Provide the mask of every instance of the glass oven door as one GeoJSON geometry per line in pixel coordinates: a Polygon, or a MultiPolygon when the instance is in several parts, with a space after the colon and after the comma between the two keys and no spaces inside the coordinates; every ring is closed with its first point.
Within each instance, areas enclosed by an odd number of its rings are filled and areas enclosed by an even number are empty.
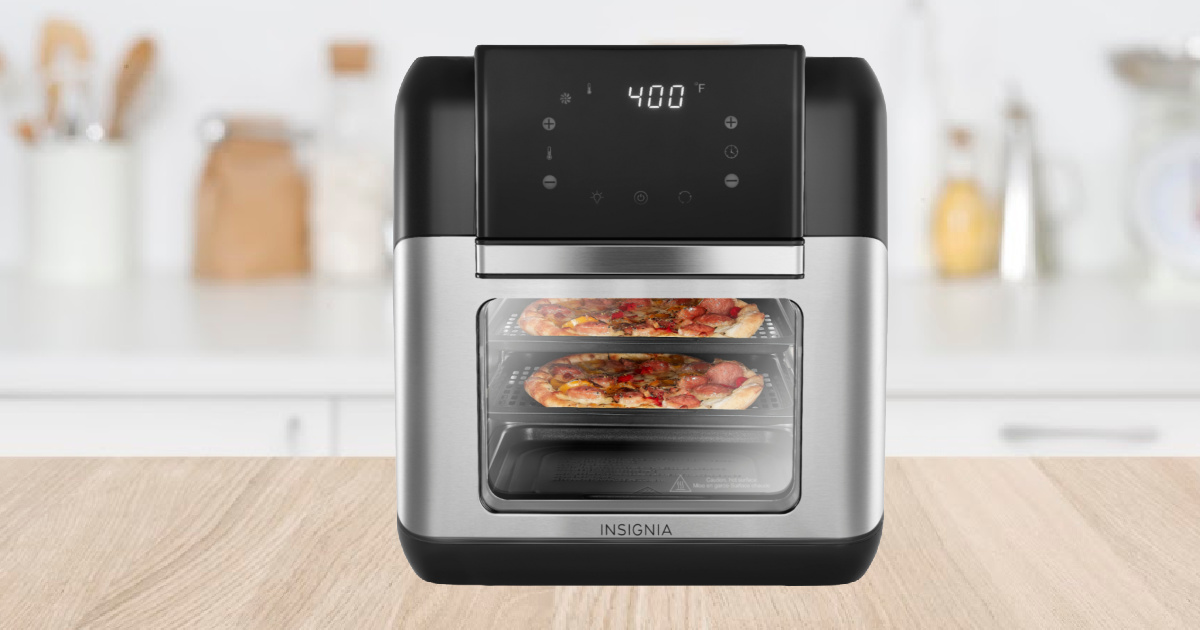
{"type": "Polygon", "coordinates": [[[799,501],[801,311],[792,301],[770,298],[632,298],[584,299],[531,297],[488,301],[479,311],[480,445],[483,503],[496,512],[786,512],[799,501]]]}

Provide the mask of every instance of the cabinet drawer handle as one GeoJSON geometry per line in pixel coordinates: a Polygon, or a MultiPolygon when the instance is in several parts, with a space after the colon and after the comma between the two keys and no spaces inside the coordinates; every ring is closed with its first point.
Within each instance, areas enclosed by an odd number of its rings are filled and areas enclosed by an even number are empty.
{"type": "Polygon", "coordinates": [[[1160,432],[1156,427],[1150,426],[1111,429],[1080,427],[1055,427],[1020,425],[1003,425],[1000,430],[1001,439],[1011,442],[1026,442],[1040,440],[1091,440],[1145,443],[1157,441],[1160,437],[1160,432]]]}
{"type": "Polygon", "coordinates": [[[300,434],[302,430],[301,419],[295,415],[290,415],[287,420],[285,430],[286,437],[285,438],[288,455],[293,456],[299,455],[300,451],[300,434]]]}

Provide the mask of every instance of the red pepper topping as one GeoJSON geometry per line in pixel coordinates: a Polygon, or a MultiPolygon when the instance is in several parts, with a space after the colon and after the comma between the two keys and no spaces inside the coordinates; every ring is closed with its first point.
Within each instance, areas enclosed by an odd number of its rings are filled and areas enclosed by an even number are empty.
{"type": "Polygon", "coordinates": [[[663,406],[663,401],[661,398],[651,397],[651,399],[656,405],[660,407],[663,406]]]}
{"type": "Polygon", "coordinates": [[[631,374],[626,374],[618,377],[618,382],[628,382],[632,381],[635,377],[631,374]]]}
{"type": "Polygon", "coordinates": [[[740,308],[735,306],[731,308],[729,312],[729,316],[732,317],[736,318],[741,309],[740,308]]]}
{"type": "Polygon", "coordinates": [[[641,366],[638,370],[639,374],[648,374],[652,373],[652,369],[649,367],[645,366],[641,366]]]}
{"type": "Polygon", "coordinates": [[[625,313],[623,311],[617,310],[619,311],[616,311],[612,314],[611,319],[619,319],[624,317],[625,313]]]}
{"type": "Polygon", "coordinates": [[[735,381],[734,387],[740,387],[743,383],[747,381],[748,379],[744,377],[738,377],[735,381]]]}
{"type": "Polygon", "coordinates": [[[637,305],[631,302],[628,302],[621,305],[621,311],[629,311],[637,309],[637,305]]]}

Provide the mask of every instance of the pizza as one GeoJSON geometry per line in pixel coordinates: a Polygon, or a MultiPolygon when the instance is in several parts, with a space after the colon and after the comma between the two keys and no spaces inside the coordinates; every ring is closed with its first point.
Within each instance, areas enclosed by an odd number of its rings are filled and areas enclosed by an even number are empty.
{"type": "Polygon", "coordinates": [[[712,364],[691,356],[673,354],[634,353],[584,353],[562,357],[540,367],[527,378],[524,385],[526,392],[545,407],[712,409],[746,409],[757,399],[764,387],[764,377],[737,361],[716,359],[712,364]]]}
{"type": "Polygon", "coordinates": [[[766,318],[756,305],[732,298],[655,299],[639,298],[564,299],[548,298],[534,301],[519,315],[518,324],[526,333],[536,336],[591,336],[747,338],[753,336],[766,318]]]}

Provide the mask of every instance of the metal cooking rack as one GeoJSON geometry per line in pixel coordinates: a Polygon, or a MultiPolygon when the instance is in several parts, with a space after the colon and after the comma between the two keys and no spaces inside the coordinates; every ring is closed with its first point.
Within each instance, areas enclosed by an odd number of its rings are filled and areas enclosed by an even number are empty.
{"type": "Polygon", "coordinates": [[[686,423],[701,418],[733,416],[741,418],[751,417],[792,418],[794,413],[790,385],[782,376],[793,372],[783,364],[784,359],[780,355],[724,356],[718,353],[712,356],[738,360],[764,377],[764,387],[755,403],[745,410],[716,410],[708,409],[686,410],[664,409],[556,408],[544,407],[527,394],[524,388],[525,381],[536,369],[560,356],[555,354],[512,353],[495,369],[495,376],[489,386],[489,415],[500,414],[540,414],[558,415],[594,421],[597,416],[610,416],[622,422],[637,422],[639,417],[654,416],[655,423],[669,418],[686,423]]]}
{"type": "Polygon", "coordinates": [[[701,352],[761,352],[793,347],[797,341],[791,318],[785,309],[796,309],[780,299],[751,299],[765,315],[764,322],[752,337],[742,339],[670,337],[640,337],[532,336],[524,332],[517,323],[520,314],[534,299],[504,299],[488,305],[489,310],[494,309],[488,337],[488,344],[502,350],[515,351],[548,351],[548,346],[569,344],[573,352],[628,352],[689,353],[683,348],[705,348],[701,352]]]}

